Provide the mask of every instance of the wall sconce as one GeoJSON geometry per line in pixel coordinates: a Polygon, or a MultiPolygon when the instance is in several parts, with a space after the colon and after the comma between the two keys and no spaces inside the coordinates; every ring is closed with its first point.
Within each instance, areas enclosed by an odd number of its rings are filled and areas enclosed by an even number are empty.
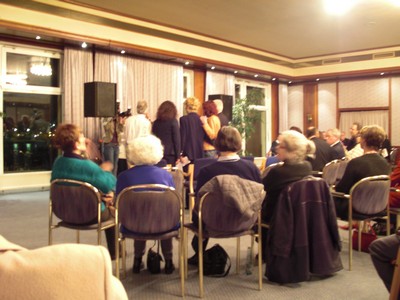
{"type": "Polygon", "coordinates": [[[310,124],[311,123],[313,119],[312,114],[307,114],[307,120],[310,124]]]}

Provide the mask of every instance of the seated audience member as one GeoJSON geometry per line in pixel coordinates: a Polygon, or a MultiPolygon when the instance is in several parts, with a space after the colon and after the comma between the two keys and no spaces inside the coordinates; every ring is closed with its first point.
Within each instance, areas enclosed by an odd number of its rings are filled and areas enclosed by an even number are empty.
{"type": "Polygon", "coordinates": [[[340,140],[340,131],[336,128],[332,128],[334,129],[328,129],[325,136],[326,138],[326,142],[329,144],[333,151],[333,155],[332,158],[335,159],[341,159],[346,156],[345,155],[344,148],[340,140]]]}
{"type": "Polygon", "coordinates": [[[347,146],[350,141],[351,140],[346,137],[346,133],[343,131],[342,130],[340,139],[345,149],[347,149],[347,146]]]}
{"type": "MultiPolygon", "coordinates": [[[[86,148],[85,142],[85,138],[78,127],[73,124],[61,124],[57,127],[54,139],[55,145],[63,151],[61,156],[56,159],[52,167],[51,180],[58,179],[69,179],[81,181],[89,183],[97,188],[104,194],[102,206],[101,219],[105,221],[112,217],[110,209],[113,203],[116,180],[115,176],[111,173],[113,169],[113,165],[109,162],[103,162],[100,166],[88,159],[84,159],[82,155],[86,148]]],[[[108,248],[112,259],[115,259],[115,231],[113,227],[105,230],[108,248]]],[[[97,224],[97,218],[92,222],[97,224]]]]}
{"type": "Polygon", "coordinates": [[[346,155],[346,159],[349,160],[350,160],[363,155],[364,151],[361,147],[360,141],[361,141],[360,135],[358,134],[356,138],[356,145],[349,151],[347,151],[346,155]]]}
{"type": "MultiPolygon", "coordinates": [[[[203,185],[216,176],[221,175],[236,175],[244,179],[251,180],[257,182],[261,182],[260,176],[260,172],[256,165],[251,161],[240,158],[237,153],[241,150],[242,142],[240,134],[236,128],[229,126],[224,126],[218,133],[215,143],[215,147],[220,153],[217,161],[200,169],[196,187],[196,195],[203,185]]],[[[192,241],[192,246],[195,252],[195,255],[188,259],[189,264],[197,265],[198,261],[197,255],[198,251],[198,239],[196,235],[192,241]]],[[[196,199],[196,203],[193,212],[193,223],[198,224],[198,199],[196,199]]],[[[204,240],[203,244],[205,250],[206,248],[208,240],[204,240]]]]}
{"type": "MultiPolygon", "coordinates": [[[[391,187],[393,187],[399,189],[400,189],[400,160],[397,164],[397,165],[390,175],[391,181],[391,187]]],[[[396,208],[400,208],[400,193],[396,192],[392,191],[394,192],[390,192],[389,201],[390,208],[391,207],[396,208]]]]}
{"type": "Polygon", "coordinates": [[[349,143],[348,141],[347,148],[345,148],[349,151],[354,148],[357,143],[356,139],[359,134],[362,127],[362,126],[360,123],[356,122],[354,122],[351,127],[350,130],[351,137],[349,143]]]}
{"type": "Polygon", "coordinates": [[[204,157],[215,157],[217,153],[214,145],[214,141],[221,127],[220,119],[217,114],[217,107],[213,101],[207,101],[203,103],[203,109],[204,115],[200,117],[205,134],[205,138],[203,143],[204,157]]]}
{"type": "Polygon", "coordinates": [[[331,148],[325,140],[318,137],[319,135],[318,131],[316,127],[309,127],[306,132],[305,136],[315,144],[315,152],[314,159],[310,160],[312,166],[312,170],[315,171],[322,171],[322,170],[327,163],[333,160],[333,156],[334,156],[332,148],[331,148]]]}
{"type": "MultiPolygon", "coordinates": [[[[311,148],[310,144],[311,142],[306,139],[305,136],[293,130],[291,130],[282,132],[278,139],[277,156],[283,162],[283,165],[272,168],[262,182],[266,193],[266,197],[262,206],[262,221],[265,223],[269,223],[274,213],[275,207],[281,192],[288,184],[300,180],[306,176],[311,175],[312,171],[311,164],[305,160],[307,155],[311,148]]],[[[266,245],[267,230],[263,228],[262,237],[263,245],[266,245]]],[[[263,258],[265,258],[265,253],[263,253],[263,258]]]]}
{"type": "Polygon", "coordinates": [[[296,126],[292,126],[288,129],[291,130],[293,130],[298,132],[302,134],[303,134],[302,130],[298,127],[296,126]]]}
{"type": "Polygon", "coordinates": [[[125,289],[119,280],[112,275],[112,265],[106,249],[100,246],[77,244],[61,244],[29,250],[8,241],[0,235],[0,299],[103,299],[124,300],[128,299],[125,289]]]}
{"type": "MultiPolygon", "coordinates": [[[[361,156],[350,160],[347,166],[342,178],[335,187],[336,191],[348,194],[353,185],[363,178],[378,175],[390,175],[390,166],[384,158],[378,153],[383,141],[385,137],[385,131],[379,125],[371,125],[369,126],[365,126],[361,129],[360,134],[361,139],[360,144],[365,153],[361,156]]],[[[348,219],[348,201],[349,200],[335,197],[335,203],[337,216],[344,220],[348,219]]]]}
{"type": "MultiPolygon", "coordinates": [[[[127,144],[126,153],[128,165],[133,165],[135,166],[121,173],[118,177],[116,191],[117,195],[125,188],[130,186],[144,184],[161,184],[172,187],[176,187],[175,186],[172,176],[165,170],[155,166],[163,157],[163,148],[160,139],[152,135],[139,137],[127,144]]],[[[165,262],[165,274],[171,274],[175,268],[172,261],[173,253],[172,238],[161,241],[161,247],[165,262]]],[[[134,240],[134,256],[133,273],[139,273],[142,266],[142,256],[145,254],[146,240],[134,240]]]]}
{"type": "MultiPolygon", "coordinates": [[[[372,261],[379,276],[381,278],[387,289],[390,292],[394,270],[394,263],[397,257],[398,250],[400,246],[400,227],[395,234],[379,238],[372,242],[369,247],[369,251],[371,256],[372,261]]],[[[400,295],[396,298],[400,300],[400,295]]]]}

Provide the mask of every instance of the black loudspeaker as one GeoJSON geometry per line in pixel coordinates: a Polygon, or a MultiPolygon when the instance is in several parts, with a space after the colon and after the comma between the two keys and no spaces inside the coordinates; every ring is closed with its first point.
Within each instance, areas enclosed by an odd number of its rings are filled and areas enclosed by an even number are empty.
{"type": "Polygon", "coordinates": [[[84,84],[84,117],[112,117],[116,115],[116,83],[102,82],[89,82],[84,84]]]}
{"type": "Polygon", "coordinates": [[[224,107],[222,113],[227,117],[229,121],[232,121],[232,112],[233,100],[233,96],[227,95],[223,95],[219,94],[221,95],[210,95],[208,96],[208,100],[211,100],[218,99],[222,100],[224,107]]]}

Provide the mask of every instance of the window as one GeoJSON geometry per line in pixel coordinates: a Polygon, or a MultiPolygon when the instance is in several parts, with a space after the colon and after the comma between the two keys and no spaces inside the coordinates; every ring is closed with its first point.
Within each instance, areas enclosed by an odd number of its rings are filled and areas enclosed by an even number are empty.
{"type": "Polygon", "coordinates": [[[253,92],[261,92],[264,96],[264,98],[257,99],[256,104],[252,107],[259,115],[259,120],[257,124],[253,124],[254,128],[255,129],[250,137],[245,142],[246,155],[259,156],[265,156],[271,142],[271,119],[270,115],[271,107],[271,89],[270,84],[237,79],[235,82],[235,99],[247,98],[245,97],[253,92]]]}
{"type": "Polygon", "coordinates": [[[3,82],[4,88],[2,95],[3,127],[3,141],[2,145],[3,159],[3,173],[42,171],[50,171],[53,162],[57,155],[57,151],[52,147],[51,139],[59,119],[61,94],[60,85],[60,54],[41,50],[19,48],[4,46],[2,50],[2,64],[6,75],[3,82]]]}

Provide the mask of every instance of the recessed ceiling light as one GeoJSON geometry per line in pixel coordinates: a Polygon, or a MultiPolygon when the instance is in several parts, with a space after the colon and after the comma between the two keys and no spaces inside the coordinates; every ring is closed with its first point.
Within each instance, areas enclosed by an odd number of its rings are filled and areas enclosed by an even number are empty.
{"type": "Polygon", "coordinates": [[[189,65],[190,63],[191,62],[187,61],[186,60],[185,65],[189,65]]]}
{"type": "Polygon", "coordinates": [[[260,75],[256,74],[255,73],[254,77],[258,77],[260,75]]]}
{"type": "Polygon", "coordinates": [[[215,66],[212,66],[211,69],[214,70],[215,68],[215,66]]]}
{"type": "Polygon", "coordinates": [[[234,74],[237,74],[239,72],[236,70],[235,69],[234,74]]]}
{"type": "Polygon", "coordinates": [[[121,50],[121,54],[125,54],[126,51],[125,50],[121,50]]]}
{"type": "Polygon", "coordinates": [[[87,43],[85,42],[84,41],[81,45],[82,48],[86,48],[87,47],[87,43]]]}
{"type": "Polygon", "coordinates": [[[275,81],[276,79],[277,78],[272,78],[272,81],[275,81]]]}
{"type": "Polygon", "coordinates": [[[36,40],[40,40],[41,38],[42,37],[38,35],[37,37],[36,35],[36,40]]]}
{"type": "Polygon", "coordinates": [[[382,72],[380,74],[381,76],[385,74],[386,73],[382,72]]]}
{"type": "Polygon", "coordinates": [[[316,81],[319,81],[321,79],[317,78],[316,81]]]}
{"type": "Polygon", "coordinates": [[[291,81],[287,82],[290,84],[293,82],[291,81]]]}

